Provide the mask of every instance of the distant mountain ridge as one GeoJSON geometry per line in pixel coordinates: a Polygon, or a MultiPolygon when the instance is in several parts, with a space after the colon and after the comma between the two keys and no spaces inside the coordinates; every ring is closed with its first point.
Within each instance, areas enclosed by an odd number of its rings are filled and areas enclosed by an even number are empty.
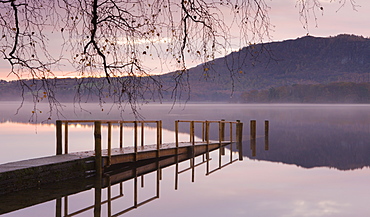
{"type": "Polygon", "coordinates": [[[190,69],[189,70],[189,77],[192,90],[191,98],[195,100],[200,99],[220,100],[230,98],[233,86],[234,90],[234,95],[237,96],[245,91],[266,89],[273,87],[296,84],[325,84],[335,82],[353,82],[358,83],[369,82],[370,64],[370,39],[359,36],[342,34],[334,37],[324,38],[308,36],[292,40],[262,44],[251,45],[228,55],[190,69]],[[211,92],[214,96],[217,92],[219,97],[207,96],[211,92]]]}
{"type": "MultiPolygon", "coordinates": [[[[264,90],[274,87],[287,86],[297,84],[327,84],[335,82],[346,82],[363,83],[370,82],[370,39],[359,36],[342,34],[337,36],[324,38],[309,36],[284,41],[250,45],[228,55],[197,66],[188,70],[188,75],[182,95],[188,97],[186,90],[190,86],[190,101],[204,101],[243,102],[241,95],[246,92],[253,90],[264,90]]],[[[76,90],[80,79],[53,79],[54,84],[63,88],[57,91],[63,100],[72,101],[76,90]]],[[[163,88],[162,96],[164,101],[171,101],[172,92],[174,85],[174,78],[178,72],[172,72],[167,74],[156,76],[162,82],[163,88]]],[[[17,85],[2,81],[0,85],[0,100],[12,98],[20,88],[11,87],[17,85]]],[[[95,79],[86,79],[88,83],[100,82],[106,78],[97,78],[95,79]]],[[[107,93],[114,90],[106,90],[107,93]]]]}

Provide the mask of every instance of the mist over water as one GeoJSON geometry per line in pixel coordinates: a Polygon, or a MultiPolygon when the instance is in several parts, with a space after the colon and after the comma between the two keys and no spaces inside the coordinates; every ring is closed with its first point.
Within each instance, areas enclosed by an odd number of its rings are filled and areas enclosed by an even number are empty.
{"type": "MultiPolygon", "coordinates": [[[[268,120],[270,124],[269,140],[271,148],[269,152],[263,152],[263,145],[257,146],[257,158],[273,161],[277,161],[300,165],[304,167],[327,166],[345,169],[354,169],[370,165],[370,161],[366,156],[370,151],[368,144],[370,140],[370,117],[368,113],[370,109],[370,105],[354,105],[346,104],[342,105],[294,104],[257,104],[253,105],[239,104],[151,104],[141,106],[138,111],[141,116],[135,116],[128,107],[122,114],[114,105],[106,105],[102,108],[94,104],[82,104],[83,111],[78,105],[70,104],[65,104],[59,116],[53,116],[52,120],[48,120],[48,105],[41,104],[39,110],[43,112],[32,117],[32,104],[24,104],[17,115],[14,110],[20,105],[16,103],[2,103],[0,110],[0,122],[2,144],[12,155],[5,154],[0,158],[3,163],[9,161],[55,154],[55,119],[69,120],[162,120],[166,142],[174,142],[174,120],[219,120],[224,119],[228,121],[241,120],[244,124],[244,145],[249,142],[249,120],[257,120],[257,135],[264,135],[264,121],[268,120]],[[313,151],[316,162],[302,162],[307,155],[307,161],[312,158],[313,151]],[[27,150],[22,154],[19,150],[27,150]],[[352,165],[346,167],[346,162],[352,165]],[[340,151],[340,155],[334,153],[340,151]],[[340,159],[335,160],[331,157],[340,159]]],[[[91,125],[76,124],[71,126],[70,135],[72,151],[85,150],[92,146],[93,139],[91,125]]],[[[180,132],[189,133],[189,127],[185,124],[180,125],[180,132]]],[[[200,127],[196,125],[196,136],[201,137],[200,127]]],[[[210,129],[216,131],[210,134],[217,140],[217,129],[210,129]]],[[[253,158],[246,148],[244,155],[253,158]]],[[[131,135],[129,131],[127,136],[131,135]]]]}
{"type": "MultiPolygon", "coordinates": [[[[243,142],[244,161],[235,163],[208,176],[204,176],[204,166],[197,168],[195,183],[192,183],[189,173],[180,174],[180,190],[173,190],[173,167],[164,169],[160,198],[122,216],[304,216],[366,216],[368,211],[368,203],[370,192],[369,183],[370,149],[370,105],[328,105],[306,104],[258,104],[254,105],[238,104],[185,104],[180,105],[164,104],[142,105],[139,112],[147,120],[163,120],[164,142],[174,142],[174,120],[217,120],[224,119],[228,121],[240,120],[244,123],[243,142]],[[256,156],[252,155],[249,138],[249,120],[257,120],[257,129],[256,156]],[[265,151],[264,134],[264,120],[269,120],[269,148],[265,151]]],[[[55,120],[34,124],[29,122],[31,111],[13,115],[9,109],[17,105],[13,103],[3,103],[1,107],[0,124],[1,149],[6,151],[0,152],[0,163],[55,154],[55,120]]],[[[95,105],[84,104],[83,108],[90,112],[82,112],[78,109],[74,109],[72,103],[63,109],[63,115],[60,119],[73,119],[134,120],[135,116],[128,111],[121,113],[108,105],[104,105],[103,110],[95,105]]],[[[92,148],[93,132],[91,126],[81,125],[71,125],[70,130],[71,135],[70,140],[71,151],[78,151],[92,148]]],[[[55,204],[51,201],[22,211],[7,214],[3,216],[20,216],[25,213],[35,216],[43,210],[53,216],[55,204]]],[[[73,196],[76,206],[92,201],[93,196],[91,192],[73,196]]],[[[183,140],[188,139],[189,125],[179,125],[183,140]]],[[[38,117],[39,122],[47,117],[47,106],[38,117]]],[[[33,106],[25,105],[20,111],[28,111],[33,106]]],[[[201,137],[200,127],[196,126],[196,136],[201,137]]],[[[132,133],[127,125],[127,142],[132,133]]],[[[120,202],[114,209],[119,210],[124,202],[120,202]]],[[[132,182],[128,183],[127,191],[131,191],[132,182]]],[[[148,144],[152,130],[148,128],[148,144]]],[[[217,129],[213,129],[210,135],[216,135],[217,129]]],[[[93,216],[91,212],[80,216],[93,216]]]]}

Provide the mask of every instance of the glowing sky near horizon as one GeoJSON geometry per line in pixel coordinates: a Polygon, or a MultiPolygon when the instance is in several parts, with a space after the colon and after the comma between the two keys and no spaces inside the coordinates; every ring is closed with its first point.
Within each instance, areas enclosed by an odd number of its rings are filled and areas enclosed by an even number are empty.
{"type": "MultiPolygon", "coordinates": [[[[370,18],[370,1],[366,0],[356,0],[355,4],[359,6],[354,10],[348,0],[344,7],[337,1],[333,2],[329,0],[320,0],[324,9],[323,12],[317,12],[317,23],[315,23],[314,19],[311,15],[308,31],[303,28],[296,5],[297,0],[283,0],[285,1],[270,0],[266,1],[270,7],[269,16],[270,16],[271,26],[270,39],[266,39],[266,41],[281,41],[289,39],[295,39],[309,34],[313,36],[324,37],[335,36],[339,34],[352,34],[366,37],[370,37],[370,29],[368,25],[370,18]]],[[[7,76],[10,71],[10,65],[4,60],[0,58],[0,79],[9,80],[13,80],[17,78],[13,75],[7,76]]],[[[153,72],[160,71],[163,73],[177,69],[172,66],[166,66],[162,67],[153,65],[153,72]]],[[[56,75],[61,76],[66,76],[77,77],[73,74],[66,71],[71,69],[67,67],[61,67],[60,72],[56,72],[56,75]]],[[[189,61],[187,64],[188,68],[193,67],[201,62],[189,61]]],[[[148,64],[159,64],[157,63],[150,63],[148,60],[148,64]]]]}

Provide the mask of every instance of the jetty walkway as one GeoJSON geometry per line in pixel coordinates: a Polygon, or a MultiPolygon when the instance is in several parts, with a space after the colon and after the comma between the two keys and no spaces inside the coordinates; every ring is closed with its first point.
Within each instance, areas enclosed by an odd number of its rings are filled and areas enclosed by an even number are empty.
{"type": "Polygon", "coordinates": [[[102,177],[104,173],[108,173],[120,165],[144,162],[150,160],[163,160],[169,158],[174,159],[177,163],[187,159],[193,159],[192,163],[194,168],[194,158],[200,155],[204,155],[205,159],[209,160],[209,152],[219,149],[219,166],[221,169],[221,157],[224,153],[224,147],[230,145],[231,150],[234,143],[239,151],[239,160],[242,160],[242,146],[243,124],[239,121],[193,121],[179,120],[175,121],[175,143],[162,143],[162,121],[143,121],[89,120],[58,120],[56,123],[56,155],[52,156],[9,163],[0,165],[0,195],[28,188],[37,187],[49,183],[53,183],[76,178],[81,178],[95,176],[102,177]],[[82,152],[69,153],[68,128],[68,124],[80,123],[93,124],[94,130],[94,150],[82,152]],[[145,124],[156,124],[156,144],[148,145],[144,145],[145,135],[145,124]],[[133,144],[128,147],[123,147],[123,124],[133,124],[133,144]],[[189,141],[179,141],[179,123],[188,124],[189,128],[189,141]],[[116,148],[112,148],[112,128],[113,124],[119,126],[119,146],[116,148]],[[102,149],[102,125],[107,125],[107,149],[102,149]],[[211,125],[217,125],[218,129],[218,140],[210,140],[210,131],[211,125]],[[197,124],[197,129],[201,129],[201,141],[195,141],[195,129],[197,124]],[[228,139],[225,136],[225,130],[229,135],[228,139]]]}

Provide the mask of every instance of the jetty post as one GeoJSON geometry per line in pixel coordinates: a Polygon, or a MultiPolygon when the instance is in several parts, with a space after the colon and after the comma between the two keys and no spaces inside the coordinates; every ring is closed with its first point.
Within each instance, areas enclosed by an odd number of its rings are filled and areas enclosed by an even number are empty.
{"type": "Polygon", "coordinates": [[[237,122],[236,127],[236,135],[237,135],[236,137],[237,145],[239,152],[239,160],[242,161],[243,159],[242,143],[243,129],[243,123],[240,122],[240,120],[235,121],[237,122]]]}
{"type": "Polygon", "coordinates": [[[101,178],[103,170],[102,165],[102,152],[101,133],[101,121],[95,121],[94,124],[94,131],[95,149],[95,164],[97,176],[101,178]]]}
{"type": "Polygon", "coordinates": [[[209,150],[210,139],[209,135],[210,129],[210,123],[209,121],[205,121],[205,137],[207,145],[206,148],[206,157],[207,163],[206,168],[207,172],[206,174],[210,173],[209,172],[209,166],[210,168],[209,163],[210,159],[209,150]]]}
{"type": "Polygon", "coordinates": [[[138,157],[137,159],[138,151],[138,131],[137,126],[138,128],[138,122],[136,121],[134,121],[134,151],[135,155],[134,160],[137,161],[138,157]]]}
{"type": "Polygon", "coordinates": [[[111,153],[112,147],[111,143],[112,137],[112,126],[111,122],[106,123],[108,124],[108,142],[107,140],[108,146],[108,166],[111,166],[111,153]]]}
{"type": "Polygon", "coordinates": [[[251,120],[250,123],[250,139],[256,139],[256,120],[251,120]]]}
{"type": "Polygon", "coordinates": [[[69,135],[68,130],[68,121],[65,121],[64,126],[65,127],[64,132],[64,141],[65,139],[64,144],[65,142],[64,146],[64,150],[65,154],[68,154],[68,133],[69,135]]]}
{"type": "Polygon", "coordinates": [[[56,123],[56,155],[61,155],[62,153],[62,122],[61,120],[57,120],[56,123]]]}
{"type": "MultiPolygon", "coordinates": [[[[221,119],[219,126],[220,127],[219,131],[220,143],[220,145],[222,141],[225,141],[225,119],[221,119]]],[[[225,147],[221,147],[221,150],[220,148],[221,155],[225,155],[225,147]]]]}
{"type": "Polygon", "coordinates": [[[144,121],[141,121],[141,146],[143,147],[145,143],[144,132],[145,134],[144,126],[145,128],[144,123],[144,121]]]}
{"type": "Polygon", "coordinates": [[[269,150],[269,121],[267,120],[265,120],[265,149],[266,151],[269,150]]]}
{"type": "Polygon", "coordinates": [[[178,137],[179,129],[179,122],[177,119],[175,122],[175,135],[176,151],[176,160],[175,177],[175,190],[179,189],[178,188],[178,178],[179,164],[178,166],[179,160],[179,156],[178,158],[179,150],[179,135],[178,137]]]}
{"type": "MultiPolygon", "coordinates": [[[[233,148],[233,134],[232,136],[233,132],[233,125],[230,121],[229,125],[230,139],[230,150],[234,149],[233,148]]],[[[232,161],[232,157],[233,157],[232,151],[230,151],[230,161],[232,161]]]]}
{"type": "Polygon", "coordinates": [[[122,148],[123,148],[123,123],[121,122],[120,121],[119,126],[120,126],[119,135],[120,140],[119,141],[119,147],[122,148]]]}

